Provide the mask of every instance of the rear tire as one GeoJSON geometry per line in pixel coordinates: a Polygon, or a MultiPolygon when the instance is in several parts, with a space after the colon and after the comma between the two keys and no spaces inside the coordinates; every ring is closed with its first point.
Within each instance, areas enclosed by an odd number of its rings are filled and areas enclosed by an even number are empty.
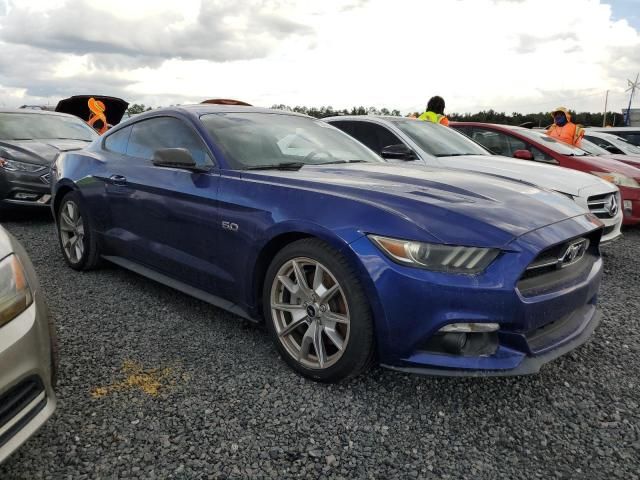
{"type": "Polygon", "coordinates": [[[70,191],[64,196],[56,213],[58,237],[63,256],[70,267],[80,271],[96,268],[100,262],[100,250],[95,233],[91,230],[91,220],[79,194],[74,191],[70,191]]]}
{"type": "Polygon", "coordinates": [[[304,239],[289,244],[275,256],[267,272],[263,289],[263,312],[267,327],[281,356],[289,366],[306,377],[323,382],[336,382],[356,376],[368,369],[374,361],[375,347],[373,320],[369,304],[357,275],[344,256],[324,242],[317,239],[304,239]]]}

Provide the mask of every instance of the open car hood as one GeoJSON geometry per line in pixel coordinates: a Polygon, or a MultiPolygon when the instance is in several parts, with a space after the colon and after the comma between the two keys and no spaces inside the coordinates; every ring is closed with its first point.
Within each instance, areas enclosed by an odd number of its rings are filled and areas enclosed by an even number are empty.
{"type": "Polygon", "coordinates": [[[85,121],[89,121],[92,115],[91,111],[88,104],[90,99],[92,98],[103,103],[105,107],[104,113],[107,119],[107,123],[114,125],[118,124],[121,120],[125,112],[128,107],[129,103],[120,98],[107,96],[95,95],[77,95],[61,100],[56,106],[55,111],[70,114],[78,117],[85,121]]]}

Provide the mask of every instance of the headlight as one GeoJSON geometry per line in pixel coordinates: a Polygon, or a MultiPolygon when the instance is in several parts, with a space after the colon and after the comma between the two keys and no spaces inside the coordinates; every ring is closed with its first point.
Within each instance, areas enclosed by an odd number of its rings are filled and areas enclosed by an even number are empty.
{"type": "Polygon", "coordinates": [[[24,270],[17,256],[12,254],[0,261],[0,327],[1,327],[16,317],[28,307],[32,303],[33,299],[31,291],[28,284],[24,270]]]}
{"type": "Polygon", "coordinates": [[[500,251],[496,249],[475,247],[455,246],[401,240],[369,234],[370,239],[386,254],[394,260],[400,263],[430,270],[451,273],[476,274],[482,272],[498,255],[500,251]]]}
{"type": "Polygon", "coordinates": [[[593,174],[605,180],[618,186],[628,187],[633,188],[640,188],[640,184],[634,179],[626,176],[622,174],[611,172],[590,172],[593,174]]]}
{"type": "Polygon", "coordinates": [[[5,170],[14,171],[37,172],[45,169],[47,167],[40,165],[22,162],[0,158],[0,167],[4,168],[5,170]]]}

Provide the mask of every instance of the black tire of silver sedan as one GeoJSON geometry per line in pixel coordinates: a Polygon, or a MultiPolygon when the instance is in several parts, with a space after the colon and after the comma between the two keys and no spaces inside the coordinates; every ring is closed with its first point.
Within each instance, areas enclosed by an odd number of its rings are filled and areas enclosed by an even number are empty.
{"type": "Polygon", "coordinates": [[[371,310],[362,286],[354,269],[338,251],[318,239],[303,239],[288,245],[275,256],[267,272],[263,292],[263,312],[266,323],[278,351],[287,364],[302,375],[321,382],[336,382],[353,377],[367,370],[373,362],[375,353],[374,331],[371,310]]]}
{"type": "Polygon", "coordinates": [[[94,268],[100,263],[100,252],[95,236],[90,227],[90,220],[84,207],[80,196],[77,192],[71,191],[64,196],[57,212],[57,223],[58,237],[63,256],[70,267],[76,270],[89,270],[94,268]]]}

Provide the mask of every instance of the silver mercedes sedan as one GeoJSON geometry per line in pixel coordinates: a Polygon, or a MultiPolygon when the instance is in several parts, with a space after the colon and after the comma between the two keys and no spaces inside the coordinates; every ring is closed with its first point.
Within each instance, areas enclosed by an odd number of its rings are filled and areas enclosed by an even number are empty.
{"type": "Polygon", "coordinates": [[[42,426],[56,409],[56,399],[54,391],[57,363],[57,346],[55,333],[34,268],[23,247],[0,225],[0,464],[42,426]]]}

